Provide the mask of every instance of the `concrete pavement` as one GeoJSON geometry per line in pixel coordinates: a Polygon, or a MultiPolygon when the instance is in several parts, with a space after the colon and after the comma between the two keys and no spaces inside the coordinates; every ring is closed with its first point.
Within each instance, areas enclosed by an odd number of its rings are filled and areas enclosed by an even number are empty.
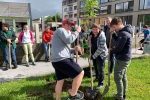
{"type": "MultiPolygon", "coordinates": [[[[50,62],[36,62],[36,66],[33,66],[27,67],[24,65],[18,65],[18,68],[16,69],[9,69],[8,71],[4,71],[0,70],[0,82],[5,82],[17,79],[25,78],[29,77],[33,77],[47,75],[55,72],[50,62]]],[[[88,66],[88,60],[86,59],[80,58],[78,61],[78,62],[81,67],[85,67],[88,66]]],[[[143,52],[136,49],[132,49],[133,58],[134,57],[138,57],[143,56],[142,53],[143,52]]]]}

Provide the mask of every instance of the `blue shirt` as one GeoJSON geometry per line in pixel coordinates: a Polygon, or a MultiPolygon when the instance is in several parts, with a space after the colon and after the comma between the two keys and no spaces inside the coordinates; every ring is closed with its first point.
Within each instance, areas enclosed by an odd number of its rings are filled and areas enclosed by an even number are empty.
{"type": "Polygon", "coordinates": [[[145,40],[150,33],[150,30],[148,29],[146,29],[143,31],[144,35],[144,38],[145,40]]]}

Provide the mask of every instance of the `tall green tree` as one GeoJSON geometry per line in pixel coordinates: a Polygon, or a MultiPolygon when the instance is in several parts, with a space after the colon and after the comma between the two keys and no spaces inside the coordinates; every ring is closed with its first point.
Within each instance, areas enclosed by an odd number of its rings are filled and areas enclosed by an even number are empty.
{"type": "Polygon", "coordinates": [[[91,17],[89,18],[94,17],[96,16],[98,11],[99,11],[99,0],[83,0],[84,5],[83,10],[85,14],[86,17],[91,17]]]}
{"type": "Polygon", "coordinates": [[[60,22],[62,21],[61,14],[57,13],[57,14],[53,16],[49,16],[45,19],[45,23],[52,22],[57,22],[55,21],[60,22]]]}
{"type": "Polygon", "coordinates": [[[100,5],[99,0],[82,0],[83,4],[84,4],[82,10],[83,8],[84,13],[84,17],[86,17],[86,19],[87,19],[85,23],[86,23],[87,29],[91,28],[91,26],[93,22],[93,18],[96,17],[96,16],[99,11],[99,3],[100,5]]]}

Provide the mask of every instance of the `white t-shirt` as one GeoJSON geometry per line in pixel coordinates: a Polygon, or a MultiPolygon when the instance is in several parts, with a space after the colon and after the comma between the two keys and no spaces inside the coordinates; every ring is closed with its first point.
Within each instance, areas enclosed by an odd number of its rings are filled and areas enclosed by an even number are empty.
{"type": "Polygon", "coordinates": [[[22,43],[31,43],[32,41],[31,40],[31,36],[29,31],[25,32],[24,33],[22,43]]]}

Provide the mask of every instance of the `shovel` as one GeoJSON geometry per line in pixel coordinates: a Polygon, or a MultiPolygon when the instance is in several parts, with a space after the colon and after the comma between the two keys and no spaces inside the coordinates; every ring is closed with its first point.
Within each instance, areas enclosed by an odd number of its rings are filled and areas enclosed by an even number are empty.
{"type": "Polygon", "coordinates": [[[12,63],[11,58],[11,44],[9,42],[8,47],[9,48],[8,52],[9,64],[9,68],[11,68],[11,61],[12,63]]]}
{"type": "Polygon", "coordinates": [[[89,52],[90,53],[88,61],[90,69],[90,73],[91,83],[91,87],[85,91],[85,100],[103,100],[102,97],[102,96],[99,90],[98,89],[94,89],[93,87],[94,85],[93,81],[92,68],[91,54],[91,37],[89,37],[89,49],[90,47],[89,52]]]}
{"type": "Polygon", "coordinates": [[[108,61],[108,82],[104,89],[103,93],[101,94],[104,96],[108,93],[110,85],[110,53],[112,41],[112,34],[110,37],[109,45],[109,49],[108,54],[109,52],[108,61]]]}

